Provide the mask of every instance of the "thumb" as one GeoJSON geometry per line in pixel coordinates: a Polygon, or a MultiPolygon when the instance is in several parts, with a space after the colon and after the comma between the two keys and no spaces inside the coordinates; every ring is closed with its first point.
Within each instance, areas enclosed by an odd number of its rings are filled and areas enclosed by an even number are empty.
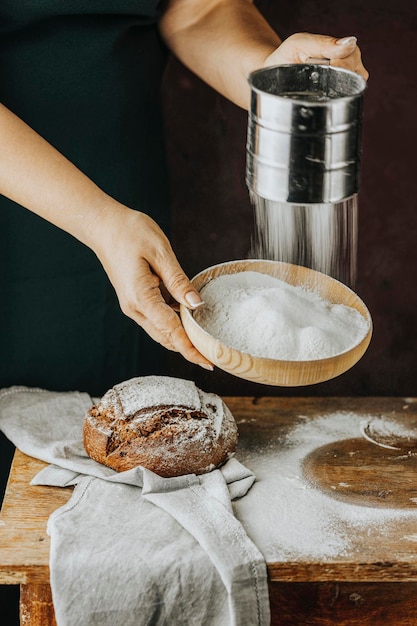
{"type": "Polygon", "coordinates": [[[338,39],[331,37],[324,38],[328,41],[323,41],[323,44],[321,48],[321,52],[324,57],[330,59],[341,59],[347,57],[352,54],[356,47],[357,39],[354,35],[338,39]]]}
{"type": "Polygon", "coordinates": [[[170,266],[165,266],[164,270],[160,272],[160,276],[166,289],[169,293],[177,302],[182,304],[188,308],[195,309],[202,305],[203,301],[199,293],[183,271],[176,259],[171,261],[170,266]]]}
{"type": "Polygon", "coordinates": [[[288,37],[274,53],[270,55],[266,61],[266,66],[275,63],[279,59],[279,64],[283,63],[303,63],[308,62],[308,59],[341,59],[349,56],[355,51],[357,39],[353,36],[338,39],[327,35],[320,35],[308,33],[297,33],[288,37]]]}

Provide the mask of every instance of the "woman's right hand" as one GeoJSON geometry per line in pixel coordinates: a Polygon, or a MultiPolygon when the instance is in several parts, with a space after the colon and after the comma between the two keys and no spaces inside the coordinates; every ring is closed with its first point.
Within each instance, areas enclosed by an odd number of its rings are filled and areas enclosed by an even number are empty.
{"type": "Polygon", "coordinates": [[[105,208],[89,227],[90,246],[98,256],[116,292],[122,311],[139,325],[156,341],[170,350],[179,352],[189,361],[210,370],[214,367],[191,343],[174,308],[178,302],[193,310],[202,304],[201,297],[183,271],[173,251],[169,241],[158,225],[147,215],[110,200],[110,206],[105,208]]]}

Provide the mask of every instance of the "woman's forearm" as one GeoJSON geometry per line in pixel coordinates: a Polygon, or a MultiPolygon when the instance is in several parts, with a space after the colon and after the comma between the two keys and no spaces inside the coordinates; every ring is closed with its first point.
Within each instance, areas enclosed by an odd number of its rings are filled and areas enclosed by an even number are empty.
{"type": "Polygon", "coordinates": [[[247,108],[249,100],[249,90],[247,79],[250,72],[262,66],[267,58],[280,44],[281,40],[259,12],[250,0],[169,0],[165,11],[160,21],[160,31],[170,49],[185,65],[219,92],[240,106],[247,108]]]}
{"type": "Polygon", "coordinates": [[[308,58],[329,59],[332,65],[355,71],[367,80],[369,74],[362,63],[360,50],[356,44],[356,36],[345,36],[340,39],[332,36],[307,33],[295,33],[282,42],[250,0],[168,0],[166,11],[160,21],[161,34],[172,51],[184,64],[206,82],[229,99],[244,108],[248,108],[250,101],[250,90],[247,76],[254,70],[268,66],[292,63],[305,63],[308,58]]]}
{"type": "Polygon", "coordinates": [[[93,247],[90,235],[93,231],[93,225],[107,207],[115,207],[119,204],[114,201],[68,160],[26,124],[4,106],[0,104],[0,144],[2,148],[0,152],[0,193],[66,231],[87,245],[93,247]]]}
{"type": "Polygon", "coordinates": [[[164,284],[166,290],[174,300],[192,308],[201,303],[201,298],[181,268],[166,236],[154,221],[144,213],[125,206],[110,197],[41,137],[5,107],[0,104],[0,193],[69,233],[92,249],[96,253],[116,291],[122,311],[140,325],[150,336],[168,349],[180,352],[185,358],[206,368],[212,369],[210,362],[198,352],[191,343],[182,326],[179,317],[166,302],[160,290],[160,282],[164,284]]]}

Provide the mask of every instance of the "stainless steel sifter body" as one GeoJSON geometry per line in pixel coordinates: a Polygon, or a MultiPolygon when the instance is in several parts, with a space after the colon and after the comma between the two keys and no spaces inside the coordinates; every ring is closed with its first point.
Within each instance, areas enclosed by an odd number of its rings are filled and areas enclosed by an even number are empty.
{"type": "Polygon", "coordinates": [[[266,68],[253,72],[248,79],[251,89],[251,104],[248,121],[246,179],[248,189],[259,197],[268,200],[298,204],[321,203],[337,203],[357,193],[359,188],[363,97],[367,82],[356,73],[327,65],[309,64],[295,64],[266,68]]]}

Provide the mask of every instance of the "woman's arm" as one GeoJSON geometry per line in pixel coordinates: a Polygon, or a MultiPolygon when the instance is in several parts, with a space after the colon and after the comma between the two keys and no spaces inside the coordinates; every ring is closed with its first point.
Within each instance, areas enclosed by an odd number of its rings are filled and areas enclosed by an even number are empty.
{"type": "Polygon", "coordinates": [[[361,61],[361,56],[354,37],[346,37],[340,40],[333,37],[303,33],[299,33],[290,37],[282,43],[278,36],[250,0],[168,0],[166,8],[160,21],[160,31],[169,48],[187,67],[215,89],[243,108],[249,108],[249,89],[247,78],[250,72],[261,67],[286,63],[305,62],[308,57],[331,59],[333,65],[346,67],[355,71],[367,78],[368,74],[361,61]]]}
{"type": "Polygon", "coordinates": [[[0,193],[18,203],[67,232],[92,249],[99,258],[115,289],[123,312],[141,325],[151,337],[169,349],[177,351],[190,361],[211,369],[209,362],[196,350],[189,340],[177,315],[161,296],[161,281],[173,298],[191,308],[201,302],[200,297],[182,270],[166,237],[156,223],[148,216],[125,206],[110,197],[33,130],[6,108],[0,104],[0,193]]]}

